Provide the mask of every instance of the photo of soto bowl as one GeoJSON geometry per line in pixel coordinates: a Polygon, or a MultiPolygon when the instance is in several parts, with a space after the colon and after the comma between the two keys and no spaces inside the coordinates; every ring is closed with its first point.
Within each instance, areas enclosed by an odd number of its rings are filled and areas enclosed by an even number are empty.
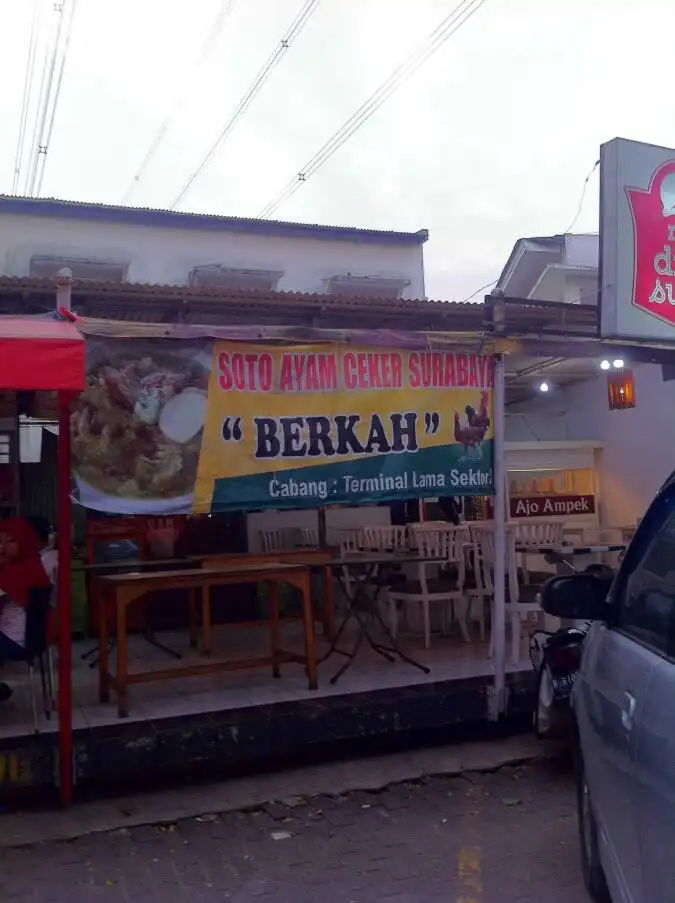
{"type": "Polygon", "coordinates": [[[120,351],[101,348],[101,355],[94,349],[88,361],[85,390],[75,402],[71,416],[71,429],[73,472],[81,502],[87,506],[122,513],[147,513],[188,509],[193,495],[206,413],[210,358],[209,354],[180,354],[144,343],[141,349],[135,341],[120,351]]]}

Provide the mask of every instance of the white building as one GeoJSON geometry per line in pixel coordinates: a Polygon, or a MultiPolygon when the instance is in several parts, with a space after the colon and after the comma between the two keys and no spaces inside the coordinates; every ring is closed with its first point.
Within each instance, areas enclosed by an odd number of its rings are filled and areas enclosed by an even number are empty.
{"type": "Polygon", "coordinates": [[[75,279],[174,285],[220,286],[224,288],[319,293],[395,298],[424,298],[423,246],[429,236],[426,230],[411,233],[292,223],[43,199],[0,197],[0,276],[51,278],[59,269],[69,266],[75,279]]]}
{"type": "MultiPolygon", "coordinates": [[[[545,360],[522,362],[517,359],[508,363],[511,381],[507,386],[507,442],[535,444],[548,445],[552,470],[573,460],[585,443],[595,443],[601,524],[613,526],[635,524],[660,486],[675,468],[675,382],[663,382],[661,366],[624,362],[634,372],[636,407],[630,410],[609,411],[607,391],[607,374],[600,369],[600,360],[545,360]],[[537,388],[544,380],[550,390],[542,394],[537,388]]],[[[595,304],[598,296],[598,237],[594,235],[570,235],[545,238],[526,238],[518,240],[497,284],[508,297],[595,304]]]]}

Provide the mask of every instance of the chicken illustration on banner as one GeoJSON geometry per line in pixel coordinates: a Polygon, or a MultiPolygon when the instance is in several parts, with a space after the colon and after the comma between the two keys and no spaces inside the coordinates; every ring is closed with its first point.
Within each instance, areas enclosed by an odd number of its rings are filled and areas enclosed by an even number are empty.
{"type": "Polygon", "coordinates": [[[329,504],[356,504],[449,494],[487,495],[493,492],[491,418],[493,370],[490,356],[455,352],[391,350],[332,345],[280,347],[216,341],[213,349],[207,406],[193,511],[314,507],[329,504]],[[466,423],[461,424],[458,410],[463,410],[466,423]]]}
{"type": "Polygon", "coordinates": [[[461,426],[459,413],[455,411],[454,420],[454,440],[464,445],[465,456],[480,460],[482,453],[481,447],[490,424],[488,409],[489,395],[485,390],[480,397],[480,403],[478,413],[472,405],[465,405],[466,426],[461,426]]]}

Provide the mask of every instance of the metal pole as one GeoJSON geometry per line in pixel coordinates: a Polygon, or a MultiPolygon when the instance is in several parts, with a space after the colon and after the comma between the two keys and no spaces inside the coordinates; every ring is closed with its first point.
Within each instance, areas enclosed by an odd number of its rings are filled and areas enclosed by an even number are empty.
{"type": "Polygon", "coordinates": [[[506,708],[505,671],[505,648],[506,600],[505,596],[506,576],[506,483],[505,460],[505,374],[503,357],[497,354],[494,359],[494,426],[493,449],[494,505],[494,533],[495,551],[494,574],[494,602],[492,631],[494,639],[493,657],[494,677],[494,694],[490,715],[496,721],[506,708]]]}
{"type": "Polygon", "coordinates": [[[70,483],[70,398],[68,392],[59,392],[59,426],[57,470],[58,478],[57,490],[58,494],[58,568],[57,591],[58,635],[58,701],[59,733],[59,785],[61,802],[65,805],[71,805],[73,780],[72,767],[72,699],[71,670],[71,516],[70,483]]]}

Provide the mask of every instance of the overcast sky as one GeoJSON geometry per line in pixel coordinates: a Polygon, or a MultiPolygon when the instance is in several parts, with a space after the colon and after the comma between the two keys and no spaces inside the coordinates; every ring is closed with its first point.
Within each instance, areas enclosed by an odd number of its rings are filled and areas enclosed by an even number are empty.
{"type": "MultiPolygon", "coordinates": [[[[275,218],[377,228],[431,231],[425,253],[428,296],[458,301],[497,277],[518,237],[563,232],[575,217],[584,182],[598,156],[600,142],[619,136],[675,147],[671,38],[675,31],[674,0],[488,0],[276,214],[275,218]]],[[[201,69],[195,64],[223,0],[78,0],[41,195],[120,204],[162,122],[169,116],[170,127],[143,179],[136,184],[129,203],[157,208],[170,205],[299,11],[303,0],[232,0],[231,12],[201,69]]],[[[255,217],[389,74],[442,20],[459,0],[321,0],[315,13],[212,162],[179,205],[179,209],[255,217]]],[[[11,192],[33,0],[0,0],[0,85],[0,192],[11,192]]],[[[575,231],[597,230],[597,172],[591,177],[575,231]]],[[[43,0],[45,12],[35,85],[56,18],[51,0],[43,0]]]]}

